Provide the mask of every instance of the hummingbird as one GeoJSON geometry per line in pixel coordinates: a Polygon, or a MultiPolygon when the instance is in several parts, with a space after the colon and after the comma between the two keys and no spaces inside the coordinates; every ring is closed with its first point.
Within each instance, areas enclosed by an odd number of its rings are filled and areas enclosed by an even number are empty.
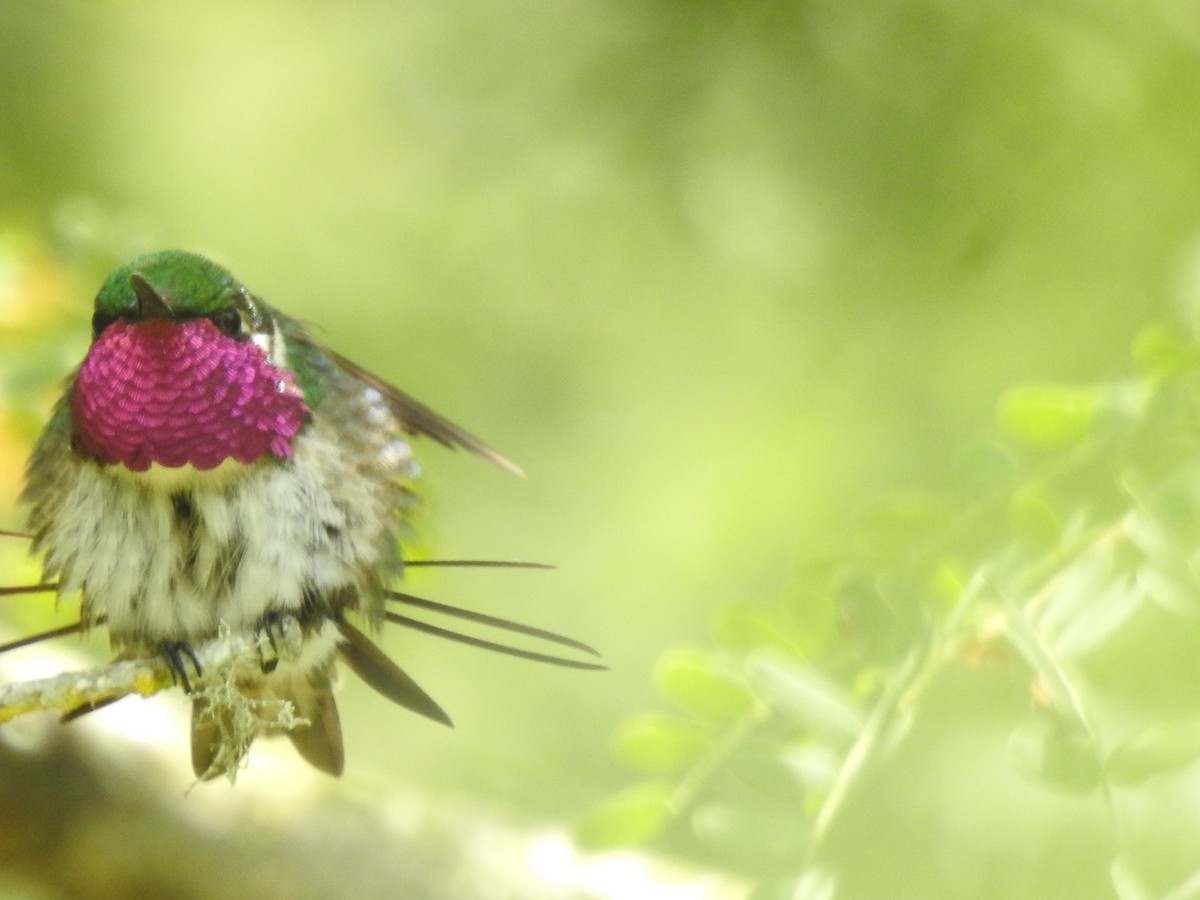
{"type": "MultiPolygon", "coordinates": [[[[22,499],[29,507],[28,532],[59,595],[81,592],[80,629],[105,624],[117,659],[162,655],[192,699],[192,768],[202,780],[225,774],[240,763],[246,747],[235,746],[230,711],[190,686],[202,674],[192,648],[223,630],[250,631],[272,643],[284,617],[293,617],[302,630],[301,650],[294,659],[264,660],[260,671],[237,681],[237,692],[268,704],[287,701],[303,723],[285,731],[302,757],[319,770],[338,776],[344,769],[343,739],[333,689],[338,658],[380,694],[434,721],[451,724],[444,710],[350,619],[376,632],[385,619],[527,658],[581,668],[604,666],[540,654],[442,629],[387,611],[389,601],[406,602],[595,653],[588,645],[539,629],[392,591],[405,568],[401,541],[417,498],[411,486],[419,473],[411,442],[418,435],[472,453],[517,474],[520,468],[479,439],[370,372],[318,343],[300,322],[274,309],[222,267],[191,251],[167,250],[138,257],[109,274],[95,297],[90,348],[68,382],[30,456],[22,499]]],[[[265,714],[250,736],[281,730],[265,714]]]]}

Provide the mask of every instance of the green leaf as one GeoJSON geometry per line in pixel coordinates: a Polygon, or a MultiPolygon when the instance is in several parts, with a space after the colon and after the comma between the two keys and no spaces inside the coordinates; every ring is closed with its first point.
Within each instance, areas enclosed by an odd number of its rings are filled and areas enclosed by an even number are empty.
{"type": "Polygon", "coordinates": [[[1149,490],[1138,484],[1135,476],[1127,475],[1123,481],[1124,485],[1137,500],[1138,507],[1127,523],[1130,536],[1151,558],[1161,562],[1182,558],[1180,548],[1195,546],[1200,540],[1200,464],[1191,460],[1176,467],[1149,490]]]}
{"type": "Polygon", "coordinates": [[[768,646],[774,647],[790,656],[803,659],[804,654],[800,646],[777,616],[756,608],[740,604],[731,604],[718,608],[711,619],[710,632],[715,642],[726,649],[744,655],[757,648],[768,646]]]}
{"type": "Polygon", "coordinates": [[[663,696],[682,710],[704,717],[722,721],[734,718],[748,711],[754,704],[754,696],[744,683],[712,654],[693,648],[679,648],[666,652],[655,667],[655,682],[663,696]]]}
{"type": "Polygon", "coordinates": [[[1034,783],[1073,795],[1085,795],[1093,793],[1100,785],[1102,769],[1097,748],[1089,735],[1080,727],[1060,722],[1038,722],[1020,726],[1011,734],[1008,744],[1009,759],[1018,772],[1034,783]]]}
{"type": "Polygon", "coordinates": [[[749,737],[741,739],[729,755],[727,766],[730,773],[737,781],[762,795],[792,803],[803,802],[808,785],[799,777],[798,769],[784,758],[785,750],[776,734],[768,738],[749,737]]]}
{"type": "Polygon", "coordinates": [[[930,595],[929,582],[910,579],[906,575],[896,578],[885,575],[871,579],[864,577],[847,577],[840,586],[837,601],[838,621],[843,641],[849,640],[858,645],[864,658],[874,662],[894,663],[907,654],[914,643],[922,639],[927,630],[929,610],[926,604],[930,595]]]}
{"type": "Polygon", "coordinates": [[[970,576],[960,560],[954,559],[945,559],[936,565],[929,578],[929,583],[942,607],[947,609],[955,607],[963,596],[970,576]]]}
{"type": "Polygon", "coordinates": [[[654,713],[649,713],[626,721],[618,729],[613,740],[613,752],[618,761],[636,771],[650,775],[669,775],[687,769],[710,750],[712,741],[705,731],[690,721],[654,713]]]}
{"type": "Polygon", "coordinates": [[[1200,760],[1200,716],[1155,725],[1124,741],[1109,756],[1105,764],[1105,773],[1115,783],[1127,787],[1136,786],[1152,777],[1175,771],[1200,760]]]}
{"type": "Polygon", "coordinates": [[[659,782],[646,782],[629,787],[601,803],[575,825],[575,837],[583,849],[595,851],[646,843],[660,833],[671,815],[670,798],[672,786],[659,782]]]}
{"type": "Polygon", "coordinates": [[[1054,450],[1072,445],[1086,434],[1095,414],[1098,398],[1098,389],[1056,385],[1027,385],[1012,389],[1002,396],[997,411],[998,426],[1004,435],[1021,445],[1036,450],[1054,450]]]}
{"type": "Polygon", "coordinates": [[[797,567],[793,577],[794,585],[782,598],[783,613],[787,618],[791,633],[801,656],[808,658],[816,657],[833,641],[838,640],[836,589],[841,580],[842,566],[828,561],[818,561],[797,567]]]}
{"type": "Polygon", "coordinates": [[[857,737],[862,727],[862,722],[846,691],[812,668],[799,666],[771,651],[761,651],[753,654],[747,661],[747,674],[765,701],[779,714],[818,734],[846,743],[857,737]]]}
{"type": "Polygon", "coordinates": [[[1062,523],[1057,513],[1038,487],[1028,484],[1014,494],[1009,505],[1009,522],[1014,535],[1031,549],[1035,551],[1047,551],[1058,545],[1062,535],[1062,523]]]}
{"type": "Polygon", "coordinates": [[[936,540],[948,531],[952,523],[952,517],[939,499],[929,495],[913,493],[888,497],[868,507],[860,517],[854,537],[860,550],[868,558],[888,560],[906,556],[918,542],[936,540]]]}
{"type": "Polygon", "coordinates": [[[1195,588],[1186,577],[1173,577],[1174,573],[1169,574],[1148,565],[1138,570],[1137,577],[1140,587],[1147,599],[1168,614],[1193,622],[1196,617],[1197,609],[1195,588]]]}
{"type": "Polygon", "coordinates": [[[826,791],[834,784],[842,761],[842,757],[826,744],[812,743],[790,747],[782,752],[780,760],[790,771],[795,781],[807,790],[821,792],[826,791]]]}
{"type": "Polygon", "coordinates": [[[1147,378],[1157,381],[1181,374],[1196,366],[1200,359],[1200,351],[1179,327],[1169,323],[1157,323],[1144,328],[1135,338],[1132,349],[1132,356],[1137,372],[1147,378]]]}

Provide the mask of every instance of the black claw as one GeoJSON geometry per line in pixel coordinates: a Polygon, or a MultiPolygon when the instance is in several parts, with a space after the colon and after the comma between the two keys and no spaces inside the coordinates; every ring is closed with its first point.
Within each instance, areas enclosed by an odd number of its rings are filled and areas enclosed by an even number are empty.
{"type": "Polygon", "coordinates": [[[197,679],[203,674],[201,665],[192,647],[187,642],[169,642],[161,645],[160,652],[164,658],[171,672],[173,683],[182,687],[185,693],[192,694],[192,687],[187,672],[189,661],[197,679]]]}
{"type": "Polygon", "coordinates": [[[263,674],[269,674],[275,670],[278,664],[278,641],[284,638],[283,613],[271,611],[263,615],[256,628],[256,632],[265,637],[271,648],[271,659],[266,656],[260,642],[258,649],[260,660],[260,668],[263,674]]]}

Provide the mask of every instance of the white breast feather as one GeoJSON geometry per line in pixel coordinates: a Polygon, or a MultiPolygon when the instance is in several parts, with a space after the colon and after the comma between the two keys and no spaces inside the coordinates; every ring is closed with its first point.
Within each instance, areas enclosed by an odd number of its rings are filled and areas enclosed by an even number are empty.
{"type": "Polygon", "coordinates": [[[308,429],[295,438],[293,461],[264,460],[247,467],[227,463],[212,472],[178,469],[141,474],[80,460],[78,476],[67,488],[43,543],[48,571],[60,573],[60,593],[84,588],[93,614],[107,614],[109,631],[118,639],[140,641],[192,640],[214,633],[222,622],[235,630],[254,626],[266,611],[300,610],[306,588],[325,594],[346,587],[358,588],[363,574],[377,568],[397,526],[392,493],[380,485],[407,474],[412,463],[405,442],[390,441],[388,454],[374,454],[375,465],[386,459],[385,470],[368,470],[318,429],[308,429]],[[186,491],[193,508],[195,547],[182,544],[171,496],[186,491]]]}

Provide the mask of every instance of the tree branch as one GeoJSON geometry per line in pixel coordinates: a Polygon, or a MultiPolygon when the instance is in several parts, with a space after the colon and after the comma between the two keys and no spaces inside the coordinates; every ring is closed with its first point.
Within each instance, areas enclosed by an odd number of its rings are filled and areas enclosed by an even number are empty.
{"type": "MultiPolygon", "coordinates": [[[[246,696],[236,688],[239,679],[260,677],[265,663],[273,657],[284,661],[298,658],[302,633],[295,617],[284,616],[270,638],[259,632],[235,632],[223,627],[215,638],[191,648],[190,661],[194,660],[200,671],[190,680],[192,696],[206,700],[209,710],[224,713],[216,719],[234,730],[221,743],[235,759],[221,759],[222,771],[228,771],[231,779],[263,724],[287,730],[307,722],[295,716],[291,703],[284,701],[269,704],[246,696]]],[[[178,676],[164,655],[115,662],[81,671],[0,687],[0,724],[34,711],[71,712],[85,706],[97,706],[131,694],[152,695],[175,684],[178,676]]]]}

